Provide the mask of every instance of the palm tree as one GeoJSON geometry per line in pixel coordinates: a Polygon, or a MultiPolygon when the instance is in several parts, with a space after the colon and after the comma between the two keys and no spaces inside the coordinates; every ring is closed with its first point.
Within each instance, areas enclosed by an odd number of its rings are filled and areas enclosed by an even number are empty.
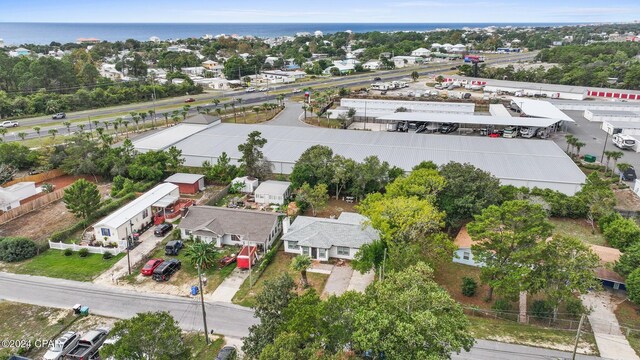
{"type": "Polygon", "coordinates": [[[182,115],[183,121],[186,120],[187,114],[188,116],[188,111],[184,111],[184,109],[181,113],[182,115]]]}
{"type": "Polygon", "coordinates": [[[125,128],[125,132],[128,139],[128,124],[131,123],[127,120],[123,120],[122,123],[123,124],[125,128]]]}
{"type": "Polygon", "coordinates": [[[103,123],[106,130],[108,130],[110,125],[111,124],[107,121],[104,121],[103,123]]]}
{"type": "Polygon", "coordinates": [[[253,111],[255,112],[256,116],[256,123],[259,122],[258,119],[258,113],[260,112],[260,108],[258,106],[254,106],[256,107],[253,107],[253,111]]]}
{"type": "Polygon", "coordinates": [[[138,115],[138,116],[142,122],[143,124],[143,129],[145,126],[145,122],[147,117],[147,113],[145,112],[140,112],[138,115]]]}
{"type": "Polygon", "coordinates": [[[606,157],[605,170],[605,174],[607,173],[609,169],[608,165],[611,158],[611,156],[613,151],[605,151],[604,154],[605,159],[606,157]]]}
{"type": "Polygon", "coordinates": [[[217,250],[212,243],[207,243],[199,240],[195,240],[192,244],[187,246],[185,250],[185,256],[190,260],[191,264],[203,270],[207,269],[215,264],[215,257],[217,253],[217,250]]]}
{"type": "Polygon", "coordinates": [[[569,153],[569,148],[572,143],[572,140],[575,139],[574,135],[570,134],[566,134],[565,137],[567,144],[566,152],[569,153]]]}
{"type": "Polygon", "coordinates": [[[152,110],[148,110],[148,114],[151,119],[152,123],[152,128],[155,128],[156,124],[155,123],[156,118],[155,117],[155,111],[151,109],[152,110]]]}
{"type": "MultiPolygon", "coordinates": [[[[618,160],[624,155],[622,152],[618,151],[614,151],[611,153],[611,157],[613,160],[613,164],[612,168],[615,168],[618,160]]],[[[613,173],[613,170],[612,171],[613,173]]]]}
{"type": "Polygon", "coordinates": [[[170,113],[166,112],[162,114],[165,119],[165,124],[167,128],[169,126],[168,122],[169,114],[170,113]]]}
{"type": "Polygon", "coordinates": [[[311,258],[307,255],[299,255],[292,259],[290,266],[291,270],[296,271],[301,273],[301,277],[303,286],[305,288],[309,287],[309,283],[307,277],[307,270],[312,266],[311,258]]]}
{"type": "Polygon", "coordinates": [[[190,110],[191,106],[187,104],[188,105],[184,105],[183,107],[183,111],[189,112],[188,111],[190,110]]]}
{"type": "Polygon", "coordinates": [[[35,127],[33,127],[33,130],[37,133],[38,139],[40,136],[40,132],[41,128],[37,126],[35,127]]]}
{"type": "Polygon", "coordinates": [[[215,111],[219,118],[220,117],[221,117],[222,110],[220,108],[216,108],[215,111]]]}
{"type": "Polygon", "coordinates": [[[224,103],[223,106],[225,114],[226,114],[227,110],[227,109],[229,105],[228,103],[224,103]]]}
{"type": "Polygon", "coordinates": [[[92,123],[93,123],[95,128],[98,129],[99,127],[99,123],[101,123],[97,120],[93,120],[92,123]]]}
{"type": "Polygon", "coordinates": [[[139,130],[139,123],[141,119],[140,118],[137,114],[131,118],[135,122],[136,126],[136,132],[140,131],[139,130]]]}
{"type": "Polygon", "coordinates": [[[17,136],[23,141],[24,141],[27,135],[28,134],[24,132],[21,132],[17,133],[17,136]]]}
{"type": "Polygon", "coordinates": [[[84,130],[86,126],[85,124],[80,124],[76,126],[79,128],[80,132],[84,132],[84,130]]]}
{"type": "Polygon", "coordinates": [[[118,133],[117,130],[119,126],[120,128],[123,122],[123,118],[119,117],[114,120],[114,128],[116,131],[116,136],[117,138],[118,133]]]}
{"type": "Polygon", "coordinates": [[[180,117],[178,116],[174,116],[173,115],[172,120],[175,124],[178,124],[180,120],[180,117]]]}
{"type": "Polygon", "coordinates": [[[64,124],[62,125],[66,126],[67,130],[68,130],[68,134],[70,134],[70,131],[71,123],[72,122],[66,121],[62,123],[64,124]]]}
{"type": "Polygon", "coordinates": [[[58,132],[58,130],[56,129],[49,129],[48,132],[52,137],[53,140],[55,140],[55,137],[58,132]]]}
{"type": "Polygon", "coordinates": [[[196,110],[199,115],[202,111],[202,107],[200,106],[196,106],[196,110]]]}
{"type": "Polygon", "coordinates": [[[214,106],[217,107],[219,105],[220,101],[219,99],[213,99],[214,106]]]}
{"type": "Polygon", "coordinates": [[[1,128],[0,129],[0,135],[2,138],[3,141],[4,139],[4,138],[8,131],[9,130],[3,127],[1,128]]]}
{"type": "Polygon", "coordinates": [[[580,141],[576,141],[574,144],[577,150],[577,152],[576,154],[578,158],[580,156],[580,152],[581,148],[585,146],[586,145],[585,143],[580,141]]]}
{"type": "Polygon", "coordinates": [[[276,98],[280,105],[282,106],[284,103],[284,98],[285,98],[283,94],[281,94],[276,97],[276,98]]]}

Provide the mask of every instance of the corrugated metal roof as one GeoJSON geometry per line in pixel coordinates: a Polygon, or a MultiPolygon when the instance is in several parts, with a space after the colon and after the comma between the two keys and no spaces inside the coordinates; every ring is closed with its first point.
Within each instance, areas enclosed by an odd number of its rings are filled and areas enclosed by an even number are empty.
{"type": "Polygon", "coordinates": [[[614,128],[623,129],[640,129],[640,121],[614,121],[604,120],[603,122],[610,125],[614,128]]]}
{"type": "Polygon", "coordinates": [[[632,117],[640,117],[640,113],[634,111],[614,110],[586,110],[592,113],[593,115],[606,116],[632,117]]]}
{"type": "Polygon", "coordinates": [[[256,195],[261,194],[278,195],[284,195],[291,185],[291,182],[281,181],[268,180],[268,181],[263,182],[256,188],[255,193],[256,195]]]}
{"type": "Polygon", "coordinates": [[[187,124],[180,124],[152,134],[134,142],[137,150],[141,151],[158,150],[165,149],[175,144],[175,142],[194,134],[204,130],[208,127],[207,125],[187,124]]]}
{"type": "Polygon", "coordinates": [[[120,226],[165,197],[171,194],[173,191],[178,189],[178,186],[170,183],[161,183],[136,199],[125,205],[95,224],[94,227],[106,226],[116,228],[120,226]]]}
{"type": "Polygon", "coordinates": [[[544,100],[537,100],[520,97],[512,97],[510,100],[521,108],[522,112],[529,116],[552,119],[556,119],[571,122],[575,121],[555,106],[549,102],[544,100]]]}
{"type": "Polygon", "coordinates": [[[201,179],[204,178],[204,175],[198,174],[180,173],[176,173],[164,180],[164,182],[175,183],[189,184],[193,184],[197,182],[201,179]]]}
{"type": "Polygon", "coordinates": [[[268,141],[262,150],[266,158],[273,162],[295,163],[304,151],[314,145],[324,145],[330,147],[337,154],[360,161],[369,156],[374,155],[393,166],[397,166],[407,171],[422,161],[430,160],[439,165],[453,161],[470,164],[489,172],[500,179],[523,180],[572,184],[584,184],[585,176],[570,158],[553,141],[534,139],[510,139],[469,136],[443,135],[345,130],[308,127],[302,127],[231,124],[220,124],[177,142],[175,146],[180,149],[186,158],[203,159],[211,159],[225,151],[231,159],[238,160],[241,156],[236,146],[245,142],[248,134],[253,131],[259,131],[268,141]]]}
{"type": "Polygon", "coordinates": [[[445,123],[454,123],[476,125],[520,126],[544,127],[548,127],[556,123],[561,120],[555,119],[522,117],[502,116],[461,115],[454,114],[432,113],[416,113],[400,112],[378,117],[379,120],[394,121],[426,122],[445,123]]]}

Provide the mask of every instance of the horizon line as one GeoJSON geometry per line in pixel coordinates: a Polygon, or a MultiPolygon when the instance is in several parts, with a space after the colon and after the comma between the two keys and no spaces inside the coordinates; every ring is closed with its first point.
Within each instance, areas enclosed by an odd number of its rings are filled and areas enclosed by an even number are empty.
{"type": "Polygon", "coordinates": [[[267,22],[180,22],[104,22],[54,22],[48,21],[44,22],[38,21],[0,21],[0,24],[84,24],[82,25],[91,24],[156,24],[160,25],[165,24],[205,25],[223,25],[246,24],[266,25],[273,24],[303,24],[307,25],[320,24],[405,24],[414,24],[418,25],[427,24],[494,24],[498,25],[503,24],[628,24],[632,24],[638,21],[605,21],[591,22],[569,21],[559,21],[549,22],[533,21],[527,22],[523,21],[511,22],[426,22],[360,22],[356,21],[352,22],[267,22]]]}

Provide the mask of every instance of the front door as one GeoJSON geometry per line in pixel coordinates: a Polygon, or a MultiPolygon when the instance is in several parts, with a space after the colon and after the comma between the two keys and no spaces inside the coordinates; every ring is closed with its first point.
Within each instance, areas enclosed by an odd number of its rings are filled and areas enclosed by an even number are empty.
{"type": "Polygon", "coordinates": [[[311,249],[311,258],[313,259],[317,259],[317,252],[318,254],[317,248],[313,247],[311,249]]]}

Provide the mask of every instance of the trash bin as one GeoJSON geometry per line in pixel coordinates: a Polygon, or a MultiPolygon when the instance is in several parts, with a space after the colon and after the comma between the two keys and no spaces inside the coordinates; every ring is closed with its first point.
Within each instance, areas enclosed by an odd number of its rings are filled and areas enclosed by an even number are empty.
{"type": "Polygon", "coordinates": [[[86,306],[82,306],[80,309],[80,315],[87,316],[89,313],[89,308],[86,306]]]}
{"type": "Polygon", "coordinates": [[[590,163],[594,163],[596,161],[596,157],[595,155],[585,154],[583,158],[584,161],[590,163]]]}
{"type": "Polygon", "coordinates": [[[193,285],[191,288],[191,295],[193,296],[197,295],[199,290],[198,287],[199,286],[193,285]]]}
{"type": "Polygon", "coordinates": [[[81,311],[82,305],[80,304],[75,304],[72,309],[73,309],[74,313],[74,314],[79,315],[80,313],[80,309],[81,311]]]}

